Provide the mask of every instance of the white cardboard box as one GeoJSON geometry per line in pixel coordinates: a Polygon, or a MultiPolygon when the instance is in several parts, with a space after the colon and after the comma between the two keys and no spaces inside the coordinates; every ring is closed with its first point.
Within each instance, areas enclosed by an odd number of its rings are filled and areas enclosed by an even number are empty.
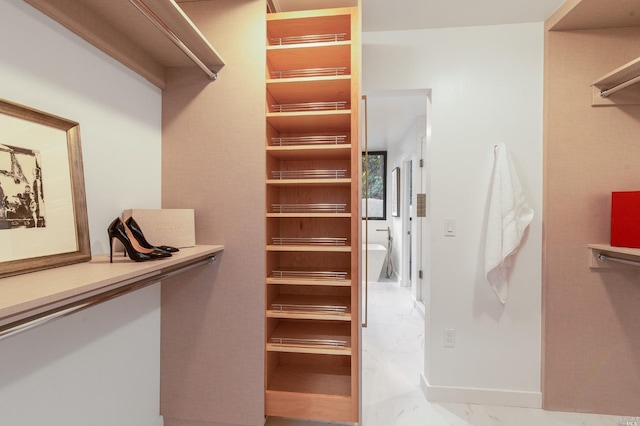
{"type": "Polygon", "coordinates": [[[125,221],[132,216],[142,231],[146,239],[151,245],[158,246],[165,245],[180,248],[195,246],[195,222],[193,209],[131,209],[123,211],[122,220],[125,221]]]}

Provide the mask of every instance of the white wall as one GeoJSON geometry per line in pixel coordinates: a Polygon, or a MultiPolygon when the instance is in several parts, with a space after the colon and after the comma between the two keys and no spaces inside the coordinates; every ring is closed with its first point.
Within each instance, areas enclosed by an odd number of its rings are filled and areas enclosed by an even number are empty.
{"type": "Polygon", "coordinates": [[[534,24],[370,33],[363,34],[363,90],[432,89],[431,130],[427,162],[428,171],[427,206],[431,225],[427,263],[428,283],[424,386],[430,399],[540,406],[541,297],[542,112],[543,46],[543,24],[534,24]],[[525,194],[536,215],[511,273],[509,298],[504,308],[485,281],[483,267],[487,204],[493,164],[493,146],[501,142],[505,143],[516,165],[525,194]],[[457,219],[457,237],[445,237],[442,232],[445,216],[457,219]],[[443,348],[443,328],[454,328],[456,332],[456,348],[443,348]]]}
{"type": "MultiPolygon", "coordinates": [[[[107,225],[125,208],[160,208],[161,120],[161,91],[154,86],[80,39],[20,0],[3,0],[0,5],[0,98],[80,122],[92,254],[108,253],[107,225]]],[[[141,426],[162,424],[159,407],[160,288],[156,285],[18,336],[0,341],[0,423],[15,426],[47,425],[74,426],[99,425],[141,426]]]]}

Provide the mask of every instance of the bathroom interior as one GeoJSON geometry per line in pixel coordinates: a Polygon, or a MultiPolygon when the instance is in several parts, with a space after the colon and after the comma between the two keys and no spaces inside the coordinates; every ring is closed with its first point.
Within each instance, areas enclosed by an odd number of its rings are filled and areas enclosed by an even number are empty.
{"type": "Polygon", "coordinates": [[[423,312],[424,306],[421,296],[420,282],[416,279],[423,268],[420,251],[426,242],[421,232],[427,215],[418,216],[416,198],[425,192],[428,170],[424,167],[427,138],[427,116],[428,90],[381,91],[363,94],[365,116],[363,120],[363,136],[363,191],[362,210],[363,214],[362,233],[363,247],[361,281],[387,281],[396,282],[410,293],[418,308],[423,312]],[[384,171],[374,170],[368,172],[382,174],[385,181],[383,194],[364,199],[368,187],[366,162],[369,154],[378,156],[384,163],[384,171]]]}

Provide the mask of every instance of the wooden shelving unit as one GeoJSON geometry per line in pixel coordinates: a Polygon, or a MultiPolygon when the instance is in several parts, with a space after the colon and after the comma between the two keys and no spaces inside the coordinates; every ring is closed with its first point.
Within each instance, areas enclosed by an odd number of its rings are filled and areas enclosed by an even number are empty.
{"type": "Polygon", "coordinates": [[[359,254],[360,204],[359,176],[360,172],[359,123],[359,14],[356,7],[267,14],[267,65],[265,114],[267,126],[266,155],[266,233],[265,250],[266,318],[265,403],[266,415],[346,422],[359,422],[359,254]]]}

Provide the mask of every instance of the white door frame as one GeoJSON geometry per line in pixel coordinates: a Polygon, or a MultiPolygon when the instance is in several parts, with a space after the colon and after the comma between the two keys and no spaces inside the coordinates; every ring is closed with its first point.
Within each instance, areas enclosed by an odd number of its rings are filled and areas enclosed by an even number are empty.
{"type": "Polygon", "coordinates": [[[413,171],[416,164],[415,159],[413,155],[406,158],[402,163],[401,184],[401,250],[402,248],[401,285],[404,287],[411,287],[413,282],[415,282],[415,254],[415,229],[414,222],[411,218],[415,216],[414,211],[415,207],[411,199],[411,186],[416,184],[413,178],[414,173],[413,171]]]}

